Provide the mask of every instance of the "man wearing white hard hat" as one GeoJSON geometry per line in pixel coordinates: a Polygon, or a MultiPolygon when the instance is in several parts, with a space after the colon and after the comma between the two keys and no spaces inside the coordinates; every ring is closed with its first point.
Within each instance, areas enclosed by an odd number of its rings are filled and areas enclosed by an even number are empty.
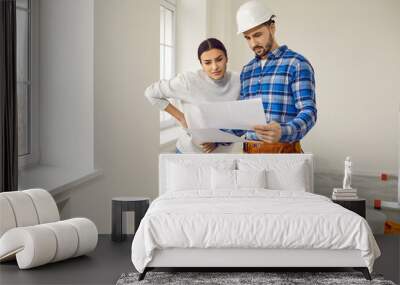
{"type": "Polygon", "coordinates": [[[315,88],[314,71],[308,60],[303,56],[291,50],[286,45],[278,46],[275,37],[275,15],[260,0],[252,0],[241,5],[237,12],[237,22],[238,34],[243,34],[249,46],[255,52],[255,58],[243,67],[241,74],[241,90],[240,99],[243,100],[261,97],[266,118],[267,124],[254,127],[254,131],[234,130],[233,132],[240,136],[244,135],[249,142],[244,143],[243,150],[248,153],[302,153],[300,141],[316,123],[317,113],[315,97],[315,88]]]}

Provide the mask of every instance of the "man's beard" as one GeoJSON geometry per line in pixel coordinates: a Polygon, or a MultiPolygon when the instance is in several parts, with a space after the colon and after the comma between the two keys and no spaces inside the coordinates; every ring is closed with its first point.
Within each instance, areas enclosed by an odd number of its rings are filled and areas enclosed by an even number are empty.
{"type": "Polygon", "coordinates": [[[255,55],[260,57],[261,58],[265,56],[267,54],[272,50],[273,42],[273,38],[271,33],[270,35],[270,39],[266,45],[265,47],[259,46],[254,47],[253,50],[255,53],[255,55]],[[255,50],[259,48],[262,48],[263,50],[263,51],[259,56],[255,50]]]}

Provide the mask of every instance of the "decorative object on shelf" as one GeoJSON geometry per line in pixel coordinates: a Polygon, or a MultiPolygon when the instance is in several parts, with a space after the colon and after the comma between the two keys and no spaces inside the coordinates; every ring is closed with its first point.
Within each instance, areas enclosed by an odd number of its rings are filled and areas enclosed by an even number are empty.
{"type": "Polygon", "coordinates": [[[384,227],[384,231],[385,235],[388,234],[400,234],[400,223],[397,222],[392,220],[387,220],[385,223],[384,227]]]}
{"type": "Polygon", "coordinates": [[[333,189],[332,198],[334,200],[355,200],[359,199],[358,195],[357,194],[357,189],[354,188],[350,189],[335,188],[333,189]]]}
{"type": "MultiPolygon", "coordinates": [[[[398,179],[394,176],[393,177],[390,175],[386,173],[381,173],[380,176],[380,187],[382,191],[392,191],[392,187],[394,186],[391,181],[396,180],[397,180],[398,196],[398,201],[392,201],[394,200],[389,201],[381,200],[380,203],[380,208],[384,208],[394,210],[400,210],[400,180],[398,179]]],[[[400,172],[400,167],[399,169],[399,174],[400,172]]]]}
{"type": "Polygon", "coordinates": [[[352,165],[351,158],[348,156],[345,161],[344,164],[344,174],[343,185],[343,189],[352,189],[351,184],[352,169],[352,165]]]}
{"type": "Polygon", "coordinates": [[[381,200],[379,199],[375,199],[374,202],[374,208],[377,209],[381,209],[381,200]]]}
{"type": "Polygon", "coordinates": [[[348,155],[344,163],[344,173],[343,184],[343,188],[335,188],[333,189],[332,198],[334,200],[355,200],[359,198],[357,194],[357,189],[351,187],[352,169],[352,164],[351,159],[348,155]]]}

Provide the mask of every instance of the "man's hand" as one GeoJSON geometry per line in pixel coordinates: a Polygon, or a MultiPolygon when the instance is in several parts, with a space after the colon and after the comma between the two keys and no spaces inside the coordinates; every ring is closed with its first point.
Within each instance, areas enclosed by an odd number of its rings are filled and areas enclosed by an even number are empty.
{"type": "Polygon", "coordinates": [[[202,146],[201,147],[204,152],[209,153],[213,151],[217,146],[217,144],[215,143],[204,143],[200,145],[202,146]]]}
{"type": "Polygon", "coordinates": [[[278,143],[282,135],[282,132],[280,124],[274,121],[270,123],[265,125],[259,125],[255,126],[254,130],[258,138],[262,141],[269,143],[278,143]]]}

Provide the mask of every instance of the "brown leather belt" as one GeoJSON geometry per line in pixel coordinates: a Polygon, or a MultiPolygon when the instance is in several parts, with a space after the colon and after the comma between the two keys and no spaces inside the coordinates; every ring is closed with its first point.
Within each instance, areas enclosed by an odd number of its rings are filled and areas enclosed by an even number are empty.
{"type": "Polygon", "coordinates": [[[292,143],[269,143],[257,141],[251,141],[249,142],[245,142],[243,145],[243,151],[246,153],[303,153],[301,146],[299,141],[292,143]]]}

